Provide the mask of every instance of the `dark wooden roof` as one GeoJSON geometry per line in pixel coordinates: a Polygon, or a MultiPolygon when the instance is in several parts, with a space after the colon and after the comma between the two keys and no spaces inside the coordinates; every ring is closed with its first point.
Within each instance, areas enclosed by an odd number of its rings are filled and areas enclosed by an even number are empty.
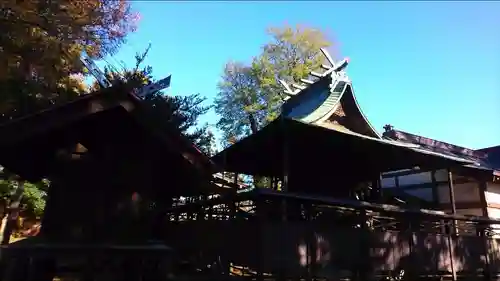
{"type": "MultiPolygon", "coordinates": [[[[194,179],[209,178],[214,169],[214,164],[178,131],[166,122],[152,121],[148,110],[135,95],[131,94],[125,85],[118,85],[102,91],[83,96],[71,102],[58,106],[15,120],[0,125],[0,165],[28,180],[33,181],[50,176],[60,170],[63,164],[58,158],[58,152],[67,147],[79,143],[84,146],[95,159],[95,163],[105,163],[110,166],[109,171],[111,177],[122,177],[135,184],[148,185],[156,184],[168,190],[169,183],[187,180],[185,185],[200,186],[193,184],[194,179]]],[[[183,191],[177,191],[173,193],[183,193],[183,191]]]]}
{"type": "Polygon", "coordinates": [[[434,151],[451,155],[458,157],[464,157],[472,160],[483,159],[487,157],[486,153],[463,147],[444,142],[429,138],[394,129],[392,127],[384,132],[383,136],[393,140],[418,145],[424,148],[434,151]]]}
{"type": "Polygon", "coordinates": [[[293,166],[294,172],[321,170],[328,170],[331,177],[336,178],[351,176],[355,173],[359,175],[366,174],[368,179],[381,172],[412,168],[416,166],[438,168],[450,167],[470,163],[455,158],[419,151],[407,146],[401,145],[391,141],[379,139],[348,132],[344,132],[329,128],[307,124],[291,119],[283,118],[273,122],[257,133],[252,135],[229,147],[212,158],[218,165],[227,171],[253,175],[272,176],[281,176],[285,167],[293,166]],[[285,150],[289,151],[285,159],[285,150]]]}
{"type": "Polygon", "coordinates": [[[394,129],[391,125],[385,125],[386,130],[383,135],[384,138],[403,143],[412,144],[417,146],[421,149],[426,151],[433,152],[452,157],[456,157],[473,162],[458,168],[462,173],[472,173],[476,176],[482,176],[491,177],[491,173],[496,174],[500,167],[500,146],[492,147],[483,149],[475,150],[437,140],[417,135],[403,131],[394,129]]]}
{"type": "Polygon", "coordinates": [[[489,165],[497,170],[500,170],[500,145],[496,146],[476,150],[484,153],[487,155],[485,160],[489,165]]]}

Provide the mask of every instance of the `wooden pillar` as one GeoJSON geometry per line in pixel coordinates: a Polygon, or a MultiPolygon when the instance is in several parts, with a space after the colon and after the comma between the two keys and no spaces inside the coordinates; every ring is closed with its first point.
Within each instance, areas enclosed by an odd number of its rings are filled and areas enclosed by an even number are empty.
{"type": "Polygon", "coordinates": [[[203,221],[207,220],[205,219],[206,215],[205,208],[208,201],[208,196],[205,194],[204,193],[201,197],[201,199],[202,203],[199,205],[198,210],[197,216],[197,220],[203,221]]]}
{"type": "Polygon", "coordinates": [[[263,281],[264,261],[262,257],[264,253],[263,247],[264,247],[263,233],[264,229],[263,228],[263,224],[265,219],[263,211],[264,205],[263,199],[258,196],[255,202],[256,206],[256,221],[257,225],[255,228],[256,232],[256,244],[257,248],[256,255],[256,261],[257,267],[256,271],[257,276],[256,281],[263,281]]]}
{"type": "Polygon", "coordinates": [[[235,186],[236,190],[240,189],[239,188],[238,181],[239,174],[238,173],[234,173],[234,177],[233,179],[235,186]]]}
{"type": "Polygon", "coordinates": [[[378,175],[377,185],[378,183],[379,195],[381,199],[383,196],[383,192],[382,179],[383,181],[382,175],[380,172],[378,175]]]}
{"type": "Polygon", "coordinates": [[[64,211],[61,202],[63,202],[66,197],[65,194],[68,188],[61,179],[57,178],[51,178],[51,183],[49,189],[47,193],[47,200],[45,210],[41,220],[40,235],[44,237],[44,239],[51,241],[51,242],[58,239],[59,230],[61,222],[58,215],[59,215],[64,211]]]}
{"type": "MultiPolygon", "coordinates": [[[[281,118],[281,123],[283,135],[283,170],[281,190],[283,192],[289,192],[289,172],[290,168],[289,163],[290,160],[289,155],[289,142],[290,138],[288,136],[288,129],[285,122],[285,118],[283,115],[281,118]]],[[[287,219],[287,203],[284,198],[282,201],[282,220],[284,223],[287,219]]]]}
{"type": "MultiPolygon", "coordinates": [[[[454,264],[454,251],[452,235],[453,236],[457,235],[456,220],[452,220],[452,226],[450,229],[450,231],[447,236],[448,237],[450,264],[452,276],[452,280],[455,281],[457,280],[456,270],[454,264]]],[[[454,192],[453,179],[452,173],[450,169],[448,169],[448,181],[449,193],[450,203],[452,210],[452,214],[456,216],[456,208],[454,192]]]]}
{"type": "MultiPolygon", "coordinates": [[[[306,281],[310,281],[313,280],[314,274],[315,255],[316,255],[314,248],[314,227],[308,227],[306,231],[304,243],[305,243],[306,267],[306,281]]],[[[308,202],[304,205],[305,209],[304,209],[306,217],[306,221],[308,225],[312,225],[313,209],[313,205],[308,202]]]]}
{"type": "MultiPolygon", "coordinates": [[[[448,170],[448,179],[449,195],[450,203],[453,215],[456,215],[456,206],[454,188],[452,171],[450,170],[448,170]]],[[[456,220],[454,220],[452,221],[453,229],[453,234],[456,234],[457,232],[456,220]]]]}
{"type": "Polygon", "coordinates": [[[369,221],[369,217],[366,210],[362,210],[360,213],[360,218],[361,226],[360,231],[361,241],[358,242],[361,244],[361,251],[359,254],[360,257],[362,257],[359,263],[357,275],[358,280],[362,281],[373,280],[374,274],[372,264],[371,247],[372,245],[371,240],[371,230],[368,226],[367,222],[369,221]]]}
{"type": "MultiPolygon", "coordinates": [[[[487,280],[491,280],[492,273],[490,263],[490,245],[489,240],[487,235],[487,231],[490,225],[485,223],[481,223],[479,228],[482,241],[485,258],[484,279],[487,280]]],[[[489,217],[488,211],[488,207],[486,198],[485,193],[487,190],[487,182],[481,181],[479,184],[479,190],[480,200],[482,211],[483,217],[489,217]]]]}
{"type": "Polygon", "coordinates": [[[489,217],[488,210],[488,206],[485,194],[487,191],[487,182],[483,181],[482,180],[479,184],[479,192],[481,207],[482,211],[482,215],[485,217],[489,217]]]}
{"type": "MultiPolygon", "coordinates": [[[[407,230],[405,230],[408,234],[409,259],[411,265],[416,263],[416,251],[415,242],[414,238],[415,238],[414,232],[414,228],[418,229],[418,224],[415,223],[415,216],[410,216],[406,218],[408,219],[408,221],[407,230]],[[414,225],[416,224],[417,226],[414,225]]],[[[416,268],[410,266],[408,269],[409,276],[411,276],[417,272],[416,268]]]]}
{"type": "Polygon", "coordinates": [[[380,172],[379,174],[374,176],[373,178],[372,185],[372,189],[369,196],[375,202],[381,202],[378,200],[381,200],[382,196],[382,180],[380,172]]]}
{"type": "Polygon", "coordinates": [[[211,201],[208,206],[207,216],[207,220],[213,220],[213,204],[211,201]]]}
{"type": "Polygon", "coordinates": [[[287,118],[282,115],[280,117],[281,124],[280,122],[282,133],[282,146],[283,150],[282,151],[282,156],[283,156],[281,160],[283,161],[282,165],[282,180],[281,191],[287,192],[289,190],[288,188],[289,181],[288,183],[289,167],[289,144],[290,146],[289,141],[290,139],[288,135],[289,135],[288,128],[286,125],[286,119],[287,118]]]}
{"type": "MultiPolygon", "coordinates": [[[[440,209],[441,209],[440,206],[441,201],[439,197],[439,193],[438,189],[439,187],[436,178],[436,171],[434,170],[432,171],[431,171],[432,191],[432,195],[434,204],[440,209]]],[[[444,220],[440,220],[441,229],[441,233],[444,234],[446,233],[446,229],[445,222],[444,220]]]]}
{"type": "Polygon", "coordinates": [[[434,203],[435,203],[438,207],[440,203],[439,197],[438,186],[436,178],[436,171],[434,170],[432,171],[431,171],[432,189],[432,194],[434,203]]]}
{"type": "MultiPolygon", "coordinates": [[[[290,168],[289,163],[290,160],[289,155],[289,145],[288,129],[285,123],[285,117],[282,116],[283,144],[283,179],[281,188],[281,192],[289,192],[289,172],[290,168]]],[[[283,264],[284,259],[283,255],[286,245],[285,241],[285,237],[280,237],[280,268],[278,274],[278,280],[284,280],[286,275],[288,275],[284,271],[285,267],[283,264]]],[[[281,206],[282,204],[282,215],[281,228],[279,234],[286,237],[286,229],[288,218],[288,208],[286,199],[282,199],[281,206]]],[[[265,235],[262,232],[261,235],[265,235]]]]}

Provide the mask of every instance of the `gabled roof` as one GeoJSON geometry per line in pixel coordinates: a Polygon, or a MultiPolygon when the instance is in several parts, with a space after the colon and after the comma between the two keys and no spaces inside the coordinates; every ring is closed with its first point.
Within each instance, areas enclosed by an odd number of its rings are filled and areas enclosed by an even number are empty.
{"type": "Polygon", "coordinates": [[[355,97],[352,83],[344,72],[347,62],[339,72],[333,71],[329,74],[322,76],[311,84],[297,92],[288,99],[283,106],[282,114],[286,117],[301,121],[305,123],[328,127],[328,124],[335,124],[350,131],[364,135],[377,138],[381,137],[365,116],[359,106],[355,97]]]}
{"type": "Polygon", "coordinates": [[[154,176],[157,180],[170,174],[173,176],[181,170],[209,178],[215,169],[213,163],[176,129],[168,123],[157,120],[150,122],[153,117],[140,99],[129,91],[126,85],[117,85],[97,92],[83,96],[71,102],[50,108],[0,125],[0,165],[28,180],[33,181],[49,176],[56,169],[60,169],[61,164],[57,157],[58,151],[79,142],[93,155],[106,159],[111,157],[120,167],[130,172],[124,172],[122,176],[145,173],[143,177],[149,179],[154,176]],[[129,162],[124,168],[124,162],[129,162]]]}

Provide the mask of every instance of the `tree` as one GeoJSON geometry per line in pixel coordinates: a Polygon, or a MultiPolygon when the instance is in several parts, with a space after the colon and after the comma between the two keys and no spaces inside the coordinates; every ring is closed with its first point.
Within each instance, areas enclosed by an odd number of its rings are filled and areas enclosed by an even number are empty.
{"type": "Polygon", "coordinates": [[[125,39],[127,34],[135,29],[135,23],[137,16],[131,12],[129,2],[125,0],[52,1],[23,1],[5,0],[0,5],[0,27],[2,31],[0,35],[0,62],[2,66],[0,73],[0,84],[2,91],[0,98],[0,119],[10,119],[34,111],[52,104],[70,99],[82,93],[82,84],[79,79],[75,79],[75,74],[84,73],[84,67],[80,61],[82,51],[86,51],[92,58],[100,58],[106,55],[115,53],[125,39]]]}
{"type": "MultiPolygon", "coordinates": [[[[131,12],[129,2],[124,0],[52,1],[21,1],[8,0],[0,2],[0,62],[2,66],[0,70],[0,122],[22,116],[54,104],[69,100],[85,92],[82,74],[86,71],[80,60],[83,50],[92,58],[98,58],[115,53],[124,41],[127,34],[135,29],[137,16],[131,12]]],[[[0,182],[0,195],[5,205],[10,205],[9,211],[4,214],[4,220],[10,222],[10,226],[4,222],[1,232],[2,240],[7,242],[12,224],[8,217],[18,217],[10,212],[14,210],[28,212],[35,216],[42,213],[45,202],[45,183],[32,184],[5,176],[0,182]]]]}
{"type": "MultiPolygon", "coordinates": [[[[326,48],[332,45],[325,33],[318,29],[301,26],[297,26],[293,28],[289,26],[285,26],[280,28],[272,27],[268,31],[274,39],[263,47],[262,59],[268,63],[266,65],[271,66],[275,76],[292,82],[299,83],[301,79],[308,78],[310,71],[315,71],[321,68],[321,64],[327,63],[326,58],[320,53],[320,48],[326,48]]],[[[266,72],[262,74],[267,74],[270,72],[266,72]]]]}
{"type": "MultiPolygon", "coordinates": [[[[278,84],[278,78],[291,82],[300,83],[301,78],[308,78],[310,71],[317,70],[327,61],[320,53],[320,48],[327,47],[331,45],[325,34],[317,29],[310,28],[285,26],[278,28],[271,28],[267,31],[271,36],[271,41],[264,45],[261,53],[253,59],[250,65],[239,62],[228,62],[225,66],[224,71],[218,86],[219,91],[214,102],[216,112],[220,117],[217,126],[223,133],[225,140],[236,140],[254,133],[271,121],[279,116],[281,106],[284,100],[281,94],[283,90],[278,84]]],[[[265,187],[270,185],[270,180],[263,177],[253,177],[254,186],[265,187]]]]}
{"type": "Polygon", "coordinates": [[[24,217],[33,218],[35,219],[40,217],[44,211],[48,186],[50,184],[46,181],[42,181],[37,183],[30,183],[24,181],[2,169],[1,172],[2,180],[0,180],[0,204],[3,209],[0,230],[0,243],[4,244],[8,244],[10,239],[11,234],[21,213],[24,217]]]}
{"type": "Polygon", "coordinates": [[[213,145],[214,141],[214,135],[208,128],[208,124],[198,127],[199,117],[205,114],[210,108],[201,104],[206,100],[198,94],[193,94],[185,96],[167,96],[160,92],[156,93],[151,93],[145,97],[144,102],[149,105],[149,107],[156,120],[162,123],[167,121],[175,127],[179,129],[181,133],[197,146],[202,151],[208,155],[212,155],[214,151],[213,145]]]}
{"type": "MultiPolygon", "coordinates": [[[[170,96],[166,95],[161,91],[156,91],[145,96],[143,102],[148,108],[155,121],[162,123],[168,122],[174,127],[179,129],[181,133],[196,145],[204,152],[210,155],[214,153],[214,134],[208,129],[208,125],[198,126],[199,118],[207,112],[210,108],[209,106],[204,106],[205,98],[198,94],[194,94],[183,96],[170,96]]],[[[128,83],[132,89],[137,89],[143,86],[154,82],[151,66],[141,67],[149,51],[149,47],[142,53],[136,55],[134,68],[130,69],[123,68],[121,71],[117,71],[113,66],[106,66],[104,73],[107,78],[112,84],[119,83],[128,83]]],[[[93,89],[99,88],[98,84],[94,82],[93,89]]]]}
{"type": "Polygon", "coordinates": [[[261,54],[255,57],[250,65],[246,65],[240,62],[228,62],[218,85],[219,92],[215,100],[215,111],[220,117],[217,126],[225,134],[225,139],[234,138],[238,139],[256,132],[262,127],[279,116],[280,109],[283,99],[280,94],[282,90],[278,83],[278,78],[291,82],[300,83],[300,79],[309,77],[309,71],[318,70],[326,60],[320,53],[320,48],[332,45],[324,33],[317,29],[298,26],[294,28],[287,26],[277,28],[272,28],[268,30],[272,40],[263,46],[261,54]]]}
{"type": "Polygon", "coordinates": [[[228,62],[224,69],[224,73],[218,85],[219,92],[215,100],[215,110],[221,117],[216,126],[224,132],[224,139],[228,140],[237,138],[241,136],[257,132],[262,123],[261,116],[264,106],[258,91],[257,77],[253,71],[252,66],[246,66],[241,63],[235,62],[228,62]]]}

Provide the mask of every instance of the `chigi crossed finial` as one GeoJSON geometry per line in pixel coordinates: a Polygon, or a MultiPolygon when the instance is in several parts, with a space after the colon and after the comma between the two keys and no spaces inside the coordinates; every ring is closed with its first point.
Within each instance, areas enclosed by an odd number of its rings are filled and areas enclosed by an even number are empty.
{"type": "Polygon", "coordinates": [[[384,132],[389,132],[393,130],[395,128],[392,126],[393,125],[387,124],[382,128],[386,131],[384,132]]]}
{"type": "MultiPolygon", "coordinates": [[[[325,48],[320,48],[321,51],[331,65],[322,64],[321,67],[327,71],[319,73],[312,71],[310,73],[311,76],[319,78],[325,77],[334,73],[341,74],[347,66],[349,62],[348,57],[336,63],[325,48]]],[[[316,82],[311,80],[305,79],[301,79],[302,85],[297,84],[293,83],[290,85],[283,80],[279,79],[280,84],[284,87],[285,100],[289,99],[292,96],[296,95],[300,92],[305,89],[310,85],[314,84],[316,82]]]]}

